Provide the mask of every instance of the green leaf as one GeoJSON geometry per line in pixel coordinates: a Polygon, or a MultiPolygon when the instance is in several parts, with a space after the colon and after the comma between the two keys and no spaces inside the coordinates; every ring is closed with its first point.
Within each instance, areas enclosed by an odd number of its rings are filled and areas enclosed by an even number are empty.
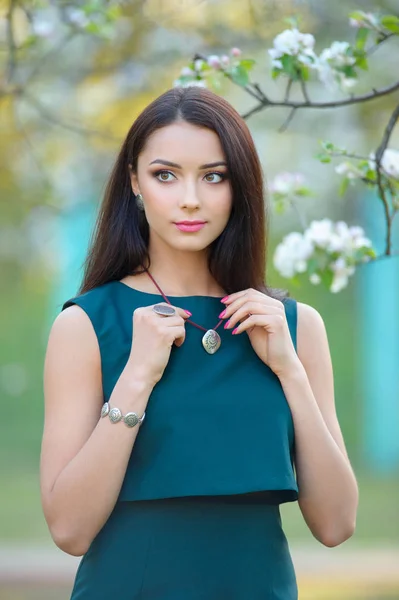
{"type": "Polygon", "coordinates": [[[292,16],[284,19],[284,23],[285,22],[293,28],[299,28],[299,25],[298,16],[292,16]]]}
{"type": "Polygon", "coordinates": [[[102,6],[100,1],[98,0],[91,0],[93,1],[89,2],[81,7],[81,9],[87,16],[93,14],[97,12],[101,12],[103,7],[102,6]]]}
{"type": "Polygon", "coordinates": [[[244,86],[248,84],[249,78],[248,73],[246,69],[240,65],[239,65],[232,67],[231,72],[230,74],[234,82],[238,84],[239,85],[244,86]]]}
{"type": "Polygon", "coordinates": [[[272,79],[277,79],[281,74],[282,72],[279,68],[278,70],[275,66],[272,71],[272,79]]]}
{"type": "Polygon", "coordinates": [[[380,44],[385,41],[386,37],[387,36],[383,33],[378,33],[375,38],[375,42],[377,45],[380,44]]]}
{"type": "Polygon", "coordinates": [[[93,22],[89,22],[84,28],[84,30],[90,33],[97,34],[101,33],[101,26],[98,24],[93,22]]]}
{"type": "Polygon", "coordinates": [[[364,28],[366,27],[362,27],[360,28],[359,28],[356,35],[355,46],[358,50],[364,50],[368,37],[370,33],[370,29],[364,28]]]}
{"type": "Polygon", "coordinates": [[[331,157],[328,155],[324,153],[319,153],[314,157],[317,159],[321,162],[324,163],[330,163],[331,161],[331,157]]]}
{"type": "Polygon", "coordinates": [[[239,65],[248,70],[252,69],[256,62],[254,59],[243,59],[239,61],[239,65]]]}
{"type": "Polygon", "coordinates": [[[367,55],[365,54],[356,57],[356,66],[364,70],[368,70],[368,62],[367,55]]]}
{"type": "Polygon", "coordinates": [[[274,203],[275,212],[279,215],[281,215],[285,213],[286,209],[285,203],[283,201],[279,200],[274,203]]]}
{"type": "Polygon", "coordinates": [[[330,288],[334,278],[334,272],[330,269],[326,270],[320,274],[322,283],[328,288],[330,288]]]}
{"type": "Polygon", "coordinates": [[[367,179],[371,180],[376,181],[376,171],[372,169],[367,169],[364,174],[367,179]]]}
{"type": "Polygon", "coordinates": [[[19,47],[21,50],[22,48],[26,49],[31,47],[38,43],[39,39],[39,37],[38,36],[34,34],[31,34],[27,36],[23,42],[19,47]]]}
{"type": "Polygon", "coordinates": [[[308,273],[311,275],[318,271],[318,263],[317,259],[313,256],[308,260],[308,273]]]}
{"type": "Polygon", "coordinates": [[[297,68],[296,61],[295,57],[294,57],[290,55],[284,55],[281,59],[281,60],[283,67],[283,71],[292,79],[296,81],[300,78],[300,75],[297,68]]]}
{"type": "Polygon", "coordinates": [[[356,66],[365,71],[367,71],[368,67],[367,56],[366,52],[363,50],[356,50],[353,54],[354,58],[356,58],[356,66]]]}
{"type": "Polygon", "coordinates": [[[206,78],[207,82],[211,85],[215,92],[220,92],[222,89],[222,79],[221,74],[217,73],[213,73],[206,78]]]}
{"type": "Polygon", "coordinates": [[[349,13],[348,17],[357,20],[363,20],[365,16],[365,13],[362,11],[356,11],[349,13]]]}
{"type": "Polygon", "coordinates": [[[303,197],[310,196],[314,196],[314,194],[309,188],[303,187],[301,188],[296,189],[295,194],[297,196],[303,197]]]}
{"type": "Polygon", "coordinates": [[[385,28],[394,33],[399,33],[399,17],[398,17],[394,15],[384,15],[380,20],[381,26],[382,24],[385,28]]]}
{"type": "Polygon", "coordinates": [[[309,79],[309,69],[308,67],[304,65],[300,65],[299,70],[301,77],[302,80],[304,81],[308,81],[309,79]]]}
{"type": "Polygon", "coordinates": [[[358,162],[358,167],[363,170],[365,169],[369,169],[370,168],[368,160],[360,160],[359,164],[358,162]]]}
{"type": "Polygon", "coordinates": [[[301,285],[301,281],[298,275],[296,275],[291,278],[290,277],[290,282],[293,286],[298,288],[302,287],[301,285]]]}
{"type": "Polygon", "coordinates": [[[345,177],[344,177],[341,182],[338,190],[339,196],[341,196],[342,197],[345,193],[350,183],[350,182],[349,178],[345,177]]]}
{"type": "Polygon", "coordinates": [[[114,21],[121,16],[121,7],[116,5],[107,8],[106,13],[107,18],[111,21],[114,21]]]}

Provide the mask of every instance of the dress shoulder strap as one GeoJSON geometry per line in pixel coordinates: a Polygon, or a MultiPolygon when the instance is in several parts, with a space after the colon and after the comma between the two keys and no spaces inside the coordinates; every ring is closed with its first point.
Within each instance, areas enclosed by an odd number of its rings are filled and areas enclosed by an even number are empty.
{"type": "Polygon", "coordinates": [[[290,297],[286,297],[283,301],[285,308],[286,316],[294,347],[297,352],[297,303],[296,299],[290,297]]]}

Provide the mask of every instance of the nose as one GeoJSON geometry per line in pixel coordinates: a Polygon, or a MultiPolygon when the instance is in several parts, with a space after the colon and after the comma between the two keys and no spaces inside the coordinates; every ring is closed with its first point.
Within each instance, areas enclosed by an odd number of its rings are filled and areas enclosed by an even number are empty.
{"type": "Polygon", "coordinates": [[[187,185],[184,191],[181,196],[179,204],[180,208],[196,209],[200,207],[200,200],[194,185],[187,185]]]}

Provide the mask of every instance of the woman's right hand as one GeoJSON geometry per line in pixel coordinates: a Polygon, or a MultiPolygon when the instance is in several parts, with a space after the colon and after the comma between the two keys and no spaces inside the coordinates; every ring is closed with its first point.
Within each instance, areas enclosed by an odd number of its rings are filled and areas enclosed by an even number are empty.
{"type": "Polygon", "coordinates": [[[162,316],[156,313],[152,309],[154,305],[139,307],[133,313],[133,333],[131,350],[128,363],[135,372],[139,372],[150,384],[155,385],[161,378],[169,360],[172,346],[174,344],[179,347],[185,342],[185,321],[190,315],[181,308],[162,302],[157,304],[172,306],[176,309],[176,314],[172,316],[162,316]]]}

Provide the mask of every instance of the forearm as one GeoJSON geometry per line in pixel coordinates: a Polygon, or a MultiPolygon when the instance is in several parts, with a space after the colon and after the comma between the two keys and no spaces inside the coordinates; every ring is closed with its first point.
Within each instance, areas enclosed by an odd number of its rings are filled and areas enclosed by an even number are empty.
{"type": "MultiPolygon", "coordinates": [[[[59,547],[70,554],[83,555],[91,542],[107,520],[115,505],[124,477],[133,446],[140,429],[140,425],[130,428],[121,422],[114,424],[108,419],[99,416],[99,420],[88,440],[77,454],[66,466],[56,480],[50,495],[51,513],[49,526],[54,539],[59,547]]],[[[111,407],[117,407],[124,413],[134,411],[141,417],[146,408],[152,387],[123,373],[110,396],[111,407]]]]}
{"type": "Polygon", "coordinates": [[[292,413],[295,432],[295,459],[299,490],[299,501],[301,510],[307,523],[315,537],[328,546],[340,544],[352,534],[355,526],[358,501],[358,489],[356,479],[348,459],[331,435],[315,398],[304,367],[300,365],[284,377],[279,378],[292,413]]]}

